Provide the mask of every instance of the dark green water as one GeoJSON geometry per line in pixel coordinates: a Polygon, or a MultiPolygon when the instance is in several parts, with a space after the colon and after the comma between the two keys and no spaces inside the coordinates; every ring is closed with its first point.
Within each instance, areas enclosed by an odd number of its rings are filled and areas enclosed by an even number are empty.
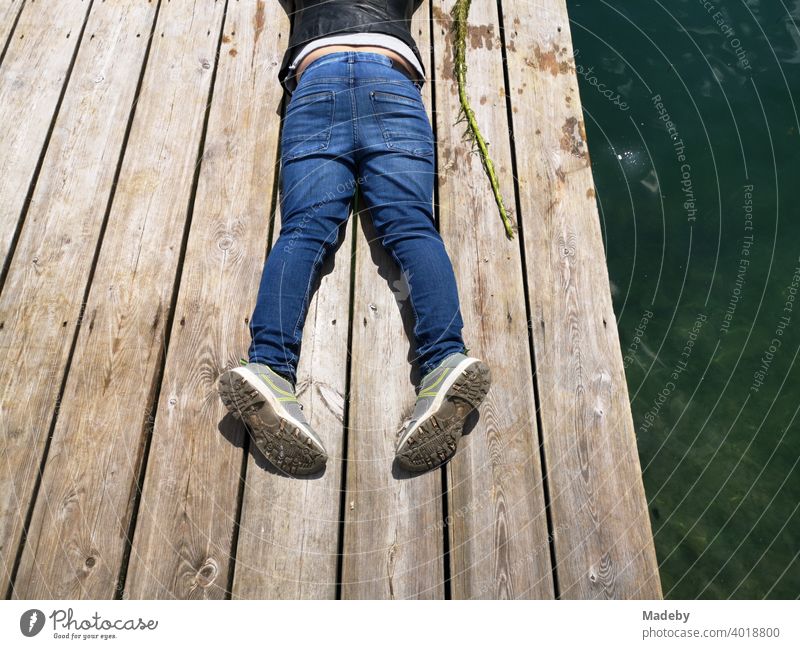
{"type": "Polygon", "coordinates": [[[665,598],[796,599],[800,592],[800,217],[800,0],[568,0],[584,115],[644,479],[665,598]]]}

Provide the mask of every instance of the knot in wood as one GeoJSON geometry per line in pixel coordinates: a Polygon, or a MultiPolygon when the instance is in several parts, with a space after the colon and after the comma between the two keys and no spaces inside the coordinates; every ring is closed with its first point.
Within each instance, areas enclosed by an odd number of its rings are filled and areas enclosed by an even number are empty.
{"type": "Polygon", "coordinates": [[[209,556],[198,571],[196,577],[196,583],[203,588],[206,588],[212,584],[219,572],[217,562],[209,556]]]}

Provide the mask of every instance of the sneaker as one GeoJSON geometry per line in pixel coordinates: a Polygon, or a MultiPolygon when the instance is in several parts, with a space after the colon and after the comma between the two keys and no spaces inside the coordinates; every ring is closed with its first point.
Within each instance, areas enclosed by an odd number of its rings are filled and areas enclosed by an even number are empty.
{"type": "Polygon", "coordinates": [[[469,357],[461,352],[449,356],[435,369],[428,373],[422,380],[413,414],[400,432],[396,453],[397,463],[407,471],[420,472],[435,468],[445,463],[455,454],[458,441],[462,434],[464,420],[472,410],[478,407],[488,392],[491,382],[491,374],[488,366],[479,359],[469,357]]]}
{"type": "Polygon", "coordinates": [[[221,399],[233,416],[243,421],[250,430],[256,446],[273,465],[291,475],[304,475],[316,473],[326,465],[327,454],[322,442],[305,419],[291,383],[264,364],[249,363],[242,358],[240,366],[225,372],[218,378],[218,388],[221,399]]]}

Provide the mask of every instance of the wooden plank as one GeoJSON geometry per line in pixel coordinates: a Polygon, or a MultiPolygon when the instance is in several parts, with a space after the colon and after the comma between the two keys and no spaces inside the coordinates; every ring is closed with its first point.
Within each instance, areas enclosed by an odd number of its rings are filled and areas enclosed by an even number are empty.
{"type": "MultiPolygon", "coordinates": [[[[484,359],[492,371],[492,386],[480,410],[480,418],[463,441],[448,470],[452,598],[554,598],[541,468],[539,460],[535,403],[519,242],[506,239],[489,182],[478,155],[471,155],[471,141],[461,138],[467,123],[454,124],[460,108],[455,70],[451,12],[456,0],[440,0],[434,4],[437,69],[437,112],[441,167],[439,199],[441,232],[454,262],[462,303],[465,339],[471,355],[484,359]]],[[[506,205],[513,209],[514,190],[505,103],[502,49],[495,3],[472,3],[467,40],[468,94],[477,120],[486,138],[506,205]]]]}
{"type": "MultiPolygon", "coordinates": [[[[303,334],[302,351],[297,373],[297,394],[304,405],[304,413],[325,444],[329,457],[324,475],[310,479],[293,479],[269,466],[257,450],[248,457],[247,478],[244,490],[232,597],[240,599],[333,599],[336,595],[341,477],[344,445],[344,417],[351,280],[351,256],[353,227],[348,223],[340,234],[340,245],[321,266],[319,285],[310,302],[303,334]]],[[[283,11],[278,9],[267,24],[284,24],[279,33],[288,37],[289,25],[283,11]]],[[[270,55],[280,62],[287,39],[272,40],[270,55]]],[[[272,246],[283,245],[278,242],[281,226],[280,206],[277,202],[272,246]]],[[[245,304],[252,306],[257,285],[252,279],[240,292],[248,298],[245,304]]],[[[251,258],[260,262],[251,269],[260,275],[262,258],[255,253],[251,258]]],[[[269,81],[278,85],[277,75],[269,81]]]]}
{"type": "Polygon", "coordinates": [[[154,395],[183,236],[225,4],[208,0],[161,3],[151,52],[92,287],[87,300],[85,324],[81,326],[38,497],[15,584],[15,594],[22,598],[113,598],[124,555],[145,437],[145,425],[154,395]]]}
{"type": "MultiPolygon", "coordinates": [[[[241,599],[334,599],[336,595],[341,477],[343,461],[344,435],[343,417],[346,379],[351,257],[353,226],[348,223],[341,235],[341,246],[320,268],[321,282],[311,301],[303,334],[302,354],[298,368],[297,395],[304,404],[304,413],[323,440],[329,457],[324,474],[320,478],[295,480],[267,466],[263,459],[251,454],[249,458],[238,541],[233,597],[241,599]]],[[[279,236],[280,223],[277,219],[273,239],[279,236]]]]}
{"type": "Polygon", "coordinates": [[[232,596],[246,598],[333,597],[335,582],[340,443],[328,437],[329,430],[340,430],[347,328],[348,263],[340,257],[335,273],[326,277],[310,309],[297,385],[310,419],[325,439],[331,458],[323,480],[299,481],[276,475],[251,455],[248,461],[238,548],[231,547],[237,508],[244,429],[230,417],[216,394],[216,378],[245,354],[250,342],[248,324],[261,274],[269,225],[269,198],[274,192],[282,91],[276,74],[288,37],[288,18],[280,6],[250,0],[229,5],[206,149],[205,158],[177,310],[181,325],[173,327],[164,386],[158,415],[126,589],[130,597],[223,597],[229,582],[229,557],[237,556],[232,596]],[[338,420],[322,405],[338,400],[338,420]],[[193,431],[193,444],[189,448],[181,431],[193,431]],[[264,38],[263,24],[275,26],[270,38],[264,38]],[[316,313],[325,311],[325,322],[316,324],[316,313]],[[341,356],[338,369],[330,361],[341,356]],[[329,338],[314,339],[315,332],[329,338]],[[196,403],[207,404],[199,412],[196,403]]]}
{"type": "Polygon", "coordinates": [[[146,41],[155,17],[155,6],[138,0],[99,3],[89,20],[87,37],[78,54],[70,86],[52,136],[0,302],[0,364],[15,370],[7,373],[0,390],[0,581],[6,592],[41,461],[80,312],[84,293],[130,116],[139,75],[145,57],[146,41]]]}
{"type": "Polygon", "coordinates": [[[11,36],[16,21],[24,5],[25,0],[3,0],[0,4],[0,56],[2,56],[3,49],[11,36]]]}
{"type": "MultiPolygon", "coordinates": [[[[444,576],[441,495],[441,469],[413,477],[401,471],[393,475],[393,462],[397,431],[414,406],[415,396],[408,360],[415,357],[412,314],[406,306],[401,314],[395,292],[403,283],[399,269],[381,244],[367,210],[362,210],[360,217],[361,233],[357,241],[351,375],[351,393],[349,425],[342,596],[346,599],[444,598],[444,576]]],[[[412,21],[412,31],[421,52],[429,52],[429,16],[427,5],[416,12],[412,21]]],[[[423,86],[424,99],[431,115],[431,82],[423,86]]],[[[412,379],[420,381],[415,367],[412,379]]]]}
{"type": "MultiPolygon", "coordinates": [[[[0,176],[0,258],[5,265],[29,189],[47,137],[79,38],[80,32],[90,6],[89,0],[82,0],[77,5],[73,2],[29,2],[24,6],[4,59],[0,76],[0,176]]],[[[10,27],[13,20],[8,20],[12,12],[18,10],[18,3],[2,12],[7,17],[2,21],[10,27]]],[[[6,43],[0,33],[0,47],[6,43]]]]}
{"type": "Polygon", "coordinates": [[[262,254],[270,226],[262,211],[272,192],[272,161],[276,138],[274,130],[266,127],[281,96],[264,91],[272,76],[269,52],[254,24],[255,2],[231,3],[227,10],[201,172],[166,364],[124,594],[130,598],[220,599],[227,593],[244,442],[242,430],[229,419],[218,397],[215,382],[223,366],[236,362],[246,334],[244,282],[254,281],[254,261],[262,254]],[[263,104],[253,100],[261,92],[263,104]]]}
{"type": "MultiPolygon", "coordinates": [[[[268,467],[257,451],[249,456],[239,532],[233,597],[241,599],[333,599],[336,594],[337,563],[341,477],[344,442],[344,400],[346,381],[352,239],[353,228],[348,224],[341,234],[341,247],[321,266],[319,285],[311,300],[303,333],[302,351],[297,373],[297,394],[304,404],[306,416],[325,443],[329,458],[324,474],[320,478],[293,480],[268,467]]],[[[273,18],[268,24],[286,24],[279,32],[288,37],[289,25],[283,11],[278,10],[279,18],[273,18]]],[[[286,44],[282,38],[273,44],[277,49],[270,53],[280,63],[286,44]]],[[[281,216],[278,204],[273,235],[273,247],[280,234],[281,216]]],[[[241,292],[251,296],[258,284],[252,283],[241,292]]],[[[276,76],[271,83],[278,84],[276,76]]]]}
{"type": "Polygon", "coordinates": [[[508,67],[513,107],[525,248],[544,441],[560,596],[571,599],[662,597],[610,289],[576,77],[568,16],[564,0],[530,3],[505,3],[508,67]]]}

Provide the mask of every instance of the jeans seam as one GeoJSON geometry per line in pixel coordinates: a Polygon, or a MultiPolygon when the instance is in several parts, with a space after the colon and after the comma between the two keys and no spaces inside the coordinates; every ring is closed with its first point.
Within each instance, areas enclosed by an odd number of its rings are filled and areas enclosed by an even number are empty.
{"type": "Polygon", "coordinates": [[[314,261],[307,285],[305,289],[300,311],[297,320],[293,329],[291,343],[296,346],[302,341],[298,339],[298,330],[300,326],[300,322],[307,313],[309,307],[310,297],[310,290],[318,267],[321,263],[319,254],[317,255],[314,261]]]}
{"type": "Polygon", "coordinates": [[[408,298],[414,317],[415,324],[414,325],[413,332],[415,340],[414,341],[418,358],[419,356],[419,335],[418,331],[419,325],[419,315],[415,306],[412,295],[411,284],[409,277],[405,270],[402,263],[393,248],[389,248],[389,252],[397,265],[400,271],[402,277],[405,277],[405,280],[408,285],[408,298]]]}
{"type": "MultiPolygon", "coordinates": [[[[325,247],[328,242],[328,236],[322,244],[322,250],[324,254],[317,254],[315,258],[306,288],[304,292],[304,297],[301,305],[301,309],[294,327],[292,335],[292,342],[295,346],[301,343],[301,339],[298,335],[298,330],[300,327],[300,322],[307,313],[310,301],[310,294],[318,268],[324,263],[327,252],[325,247]]],[[[339,226],[333,231],[338,235],[334,239],[338,238],[339,226]]]]}

